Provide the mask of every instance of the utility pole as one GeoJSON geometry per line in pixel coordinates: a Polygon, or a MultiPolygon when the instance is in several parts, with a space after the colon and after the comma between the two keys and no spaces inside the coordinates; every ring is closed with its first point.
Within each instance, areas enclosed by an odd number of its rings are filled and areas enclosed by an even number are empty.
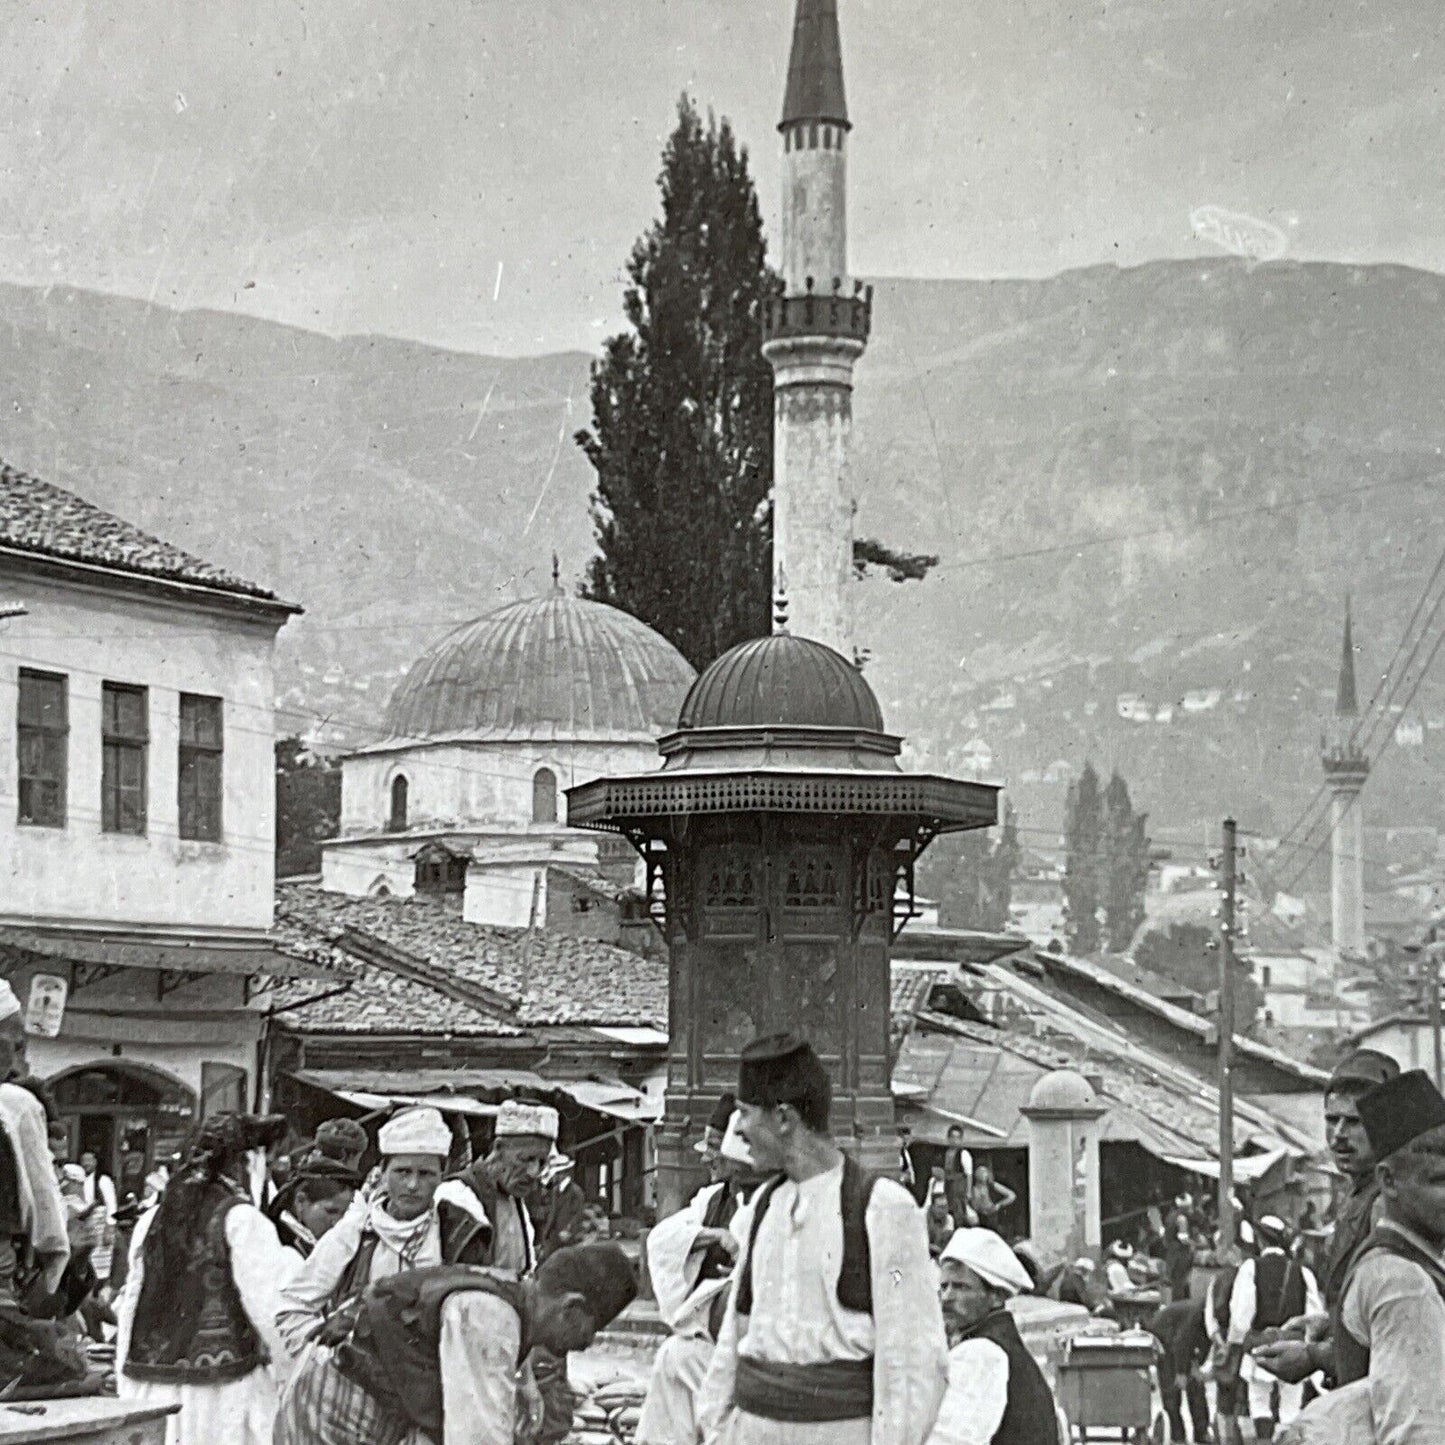
{"type": "Polygon", "coordinates": [[[1235,1242],[1233,1163],[1234,1159],[1233,1124],[1232,1057],[1235,1020],[1234,996],[1235,948],[1237,907],[1236,821],[1228,817],[1223,823],[1220,979],[1218,1041],[1219,1145],[1219,1180],[1218,1203],[1219,1242],[1221,1250],[1233,1249],[1235,1242]]]}

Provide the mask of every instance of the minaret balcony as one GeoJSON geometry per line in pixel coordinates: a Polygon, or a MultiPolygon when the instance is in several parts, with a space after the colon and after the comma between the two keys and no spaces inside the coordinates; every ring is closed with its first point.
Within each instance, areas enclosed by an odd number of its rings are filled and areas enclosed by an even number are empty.
{"type": "Polygon", "coordinates": [[[814,293],[810,279],[806,293],[793,295],[776,295],[764,301],[762,322],[764,343],[797,338],[838,337],[862,344],[867,342],[871,325],[872,287],[857,287],[852,295],[843,295],[840,282],[835,282],[831,293],[814,293]]]}

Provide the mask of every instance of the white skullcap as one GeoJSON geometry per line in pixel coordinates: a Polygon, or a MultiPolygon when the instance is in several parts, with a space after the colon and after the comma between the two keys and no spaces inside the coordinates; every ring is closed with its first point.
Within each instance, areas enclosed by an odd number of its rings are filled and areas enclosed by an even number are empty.
{"type": "Polygon", "coordinates": [[[1134,1257],[1134,1247],[1124,1240],[1115,1240],[1108,1246],[1108,1251],[1114,1258],[1127,1261],[1134,1257]]]}
{"type": "Polygon", "coordinates": [[[5,979],[0,979],[0,1021],[22,1012],[22,1006],[19,999],[9,981],[5,979]]]}
{"type": "Polygon", "coordinates": [[[740,1113],[736,1111],[730,1117],[719,1150],[721,1157],[745,1165],[750,1165],[754,1162],[751,1151],[740,1131],[740,1113]]]}
{"type": "Polygon", "coordinates": [[[530,1136],[556,1141],[560,1121],[557,1111],[550,1106],[507,1100],[500,1106],[496,1119],[495,1138],[530,1136]]]}
{"type": "Polygon", "coordinates": [[[83,1185],[86,1179],[84,1168],[79,1163],[66,1163],[61,1170],[62,1177],[66,1182],[83,1185]]]}
{"type": "Polygon", "coordinates": [[[1032,1289],[1032,1281],[1027,1271],[1007,1243],[994,1231],[980,1226],[957,1229],[941,1254],[940,1262],[952,1260],[965,1266],[990,1285],[1013,1295],[1032,1289]]]}
{"type": "Polygon", "coordinates": [[[442,1115],[437,1109],[428,1107],[415,1107],[402,1110],[386,1122],[378,1131],[378,1148],[383,1157],[410,1155],[424,1155],[440,1157],[445,1160],[450,1153],[453,1142],[451,1132],[442,1115]]]}

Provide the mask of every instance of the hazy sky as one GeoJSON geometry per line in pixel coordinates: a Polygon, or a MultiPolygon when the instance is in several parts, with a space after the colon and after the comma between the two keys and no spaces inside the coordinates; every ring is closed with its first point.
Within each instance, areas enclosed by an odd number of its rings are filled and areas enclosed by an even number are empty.
{"type": "MultiPolygon", "coordinates": [[[[0,278],[93,286],[180,305],[241,309],[334,332],[372,330],[432,339],[475,351],[530,352],[595,345],[619,321],[621,268],[632,241],[653,215],[659,151],[682,88],[731,118],[751,150],[770,229],[775,228],[776,133],[793,0],[0,0],[0,278]]],[[[851,161],[851,267],[859,275],[1039,275],[1100,261],[1126,264],[1211,250],[1191,231],[1191,210],[1215,204],[1272,223],[1296,257],[1400,261],[1445,271],[1445,189],[1440,170],[1445,3],[1428,0],[840,0],[848,91],[855,131],[851,161]]]]}

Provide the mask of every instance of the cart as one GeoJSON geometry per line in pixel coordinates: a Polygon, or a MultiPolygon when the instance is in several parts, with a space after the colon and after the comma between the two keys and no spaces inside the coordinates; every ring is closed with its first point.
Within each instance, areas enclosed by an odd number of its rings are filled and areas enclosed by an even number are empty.
{"type": "Polygon", "coordinates": [[[1070,1428],[1071,1441],[1112,1440],[1148,1445],[1152,1416],[1152,1372],[1156,1349],[1154,1337],[1143,1331],[1127,1331],[1116,1335],[1079,1337],[1069,1341],[1058,1371],[1058,1398],[1070,1428]]]}

